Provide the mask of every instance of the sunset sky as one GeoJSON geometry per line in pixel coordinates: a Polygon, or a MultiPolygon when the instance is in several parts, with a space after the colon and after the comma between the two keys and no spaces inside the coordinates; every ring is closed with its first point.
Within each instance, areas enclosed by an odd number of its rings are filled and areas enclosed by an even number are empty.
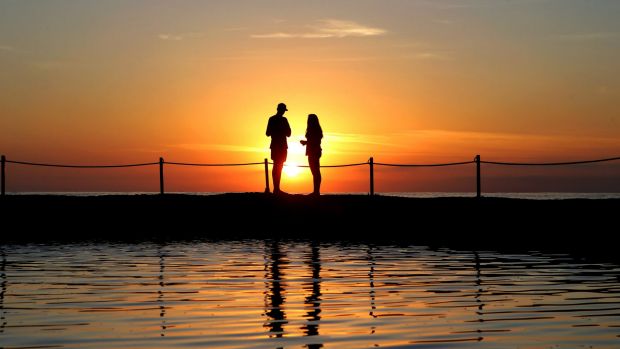
{"type": "MultiPolygon", "coordinates": [[[[269,155],[269,140],[265,135],[266,124],[279,102],[286,102],[293,134],[289,140],[289,163],[307,164],[299,140],[304,138],[307,114],[317,113],[325,133],[323,165],[364,162],[372,155],[377,162],[406,163],[430,163],[472,160],[477,153],[489,161],[566,161],[620,156],[620,0],[455,0],[205,1],[45,1],[1,0],[0,7],[0,152],[10,160],[81,164],[107,164],[157,161],[161,155],[168,161],[212,163],[260,162],[269,155]]],[[[7,164],[7,191],[157,191],[156,167],[124,170],[81,170],[39,169],[7,164]]],[[[620,162],[572,168],[485,168],[487,189],[497,191],[620,191],[620,162]]],[[[172,191],[263,191],[264,179],[262,166],[200,169],[167,166],[167,188],[172,191]]],[[[474,165],[455,169],[376,169],[377,191],[474,191],[474,165]]],[[[368,167],[323,170],[324,192],[367,192],[368,167]]],[[[309,169],[301,169],[300,175],[283,177],[283,190],[308,193],[312,187],[309,169]]]]}

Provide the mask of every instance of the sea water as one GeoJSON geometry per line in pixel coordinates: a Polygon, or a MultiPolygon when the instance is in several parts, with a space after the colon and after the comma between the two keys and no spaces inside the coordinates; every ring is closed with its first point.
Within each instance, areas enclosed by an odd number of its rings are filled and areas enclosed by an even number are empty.
{"type": "Polygon", "coordinates": [[[604,260],[589,260],[562,253],[525,252],[467,251],[420,246],[334,242],[241,240],[237,241],[198,241],[119,243],[108,242],[25,244],[0,245],[0,347],[5,348],[305,348],[428,347],[447,348],[590,347],[611,348],[620,346],[620,266],[604,260]]]}

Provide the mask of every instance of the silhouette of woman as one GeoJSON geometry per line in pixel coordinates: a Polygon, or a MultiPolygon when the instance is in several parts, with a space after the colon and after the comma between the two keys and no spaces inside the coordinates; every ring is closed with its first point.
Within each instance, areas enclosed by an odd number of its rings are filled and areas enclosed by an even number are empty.
{"type": "Polygon", "coordinates": [[[314,192],[310,195],[316,196],[320,195],[321,176],[320,169],[320,158],[322,154],[321,144],[321,140],[323,137],[322,129],[316,114],[309,114],[307,121],[306,140],[300,140],[301,144],[306,146],[306,154],[308,157],[308,161],[311,172],[313,176],[314,192]]]}

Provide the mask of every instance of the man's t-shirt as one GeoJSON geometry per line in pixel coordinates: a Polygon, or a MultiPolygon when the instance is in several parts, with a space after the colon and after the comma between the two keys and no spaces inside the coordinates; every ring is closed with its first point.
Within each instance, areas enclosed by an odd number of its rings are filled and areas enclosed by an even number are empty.
{"type": "Polygon", "coordinates": [[[288,147],[286,138],[291,135],[291,130],[287,119],[283,116],[274,115],[269,118],[266,135],[272,137],[270,147],[272,149],[287,149],[288,147]]]}

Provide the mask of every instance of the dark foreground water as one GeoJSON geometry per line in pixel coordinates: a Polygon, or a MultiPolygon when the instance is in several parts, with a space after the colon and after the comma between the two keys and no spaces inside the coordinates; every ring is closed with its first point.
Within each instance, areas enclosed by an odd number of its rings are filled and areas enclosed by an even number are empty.
{"type": "Polygon", "coordinates": [[[576,260],[567,255],[537,253],[509,254],[486,251],[433,250],[417,246],[386,246],[288,241],[280,242],[249,241],[120,244],[100,243],[65,245],[0,245],[0,348],[150,348],[154,347],[273,348],[317,348],[414,347],[501,348],[534,347],[539,348],[620,347],[620,269],[618,265],[576,260]]]}

